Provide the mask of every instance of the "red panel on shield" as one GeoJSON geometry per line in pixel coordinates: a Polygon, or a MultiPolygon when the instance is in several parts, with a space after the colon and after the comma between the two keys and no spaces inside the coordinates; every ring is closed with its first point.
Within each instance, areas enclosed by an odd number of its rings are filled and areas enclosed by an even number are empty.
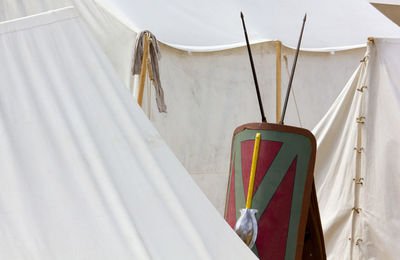
{"type": "MultiPolygon", "coordinates": [[[[253,192],[253,197],[256,192],[260,184],[273,161],[277,155],[283,143],[280,142],[264,140],[260,140],[260,144],[258,158],[256,171],[253,192]]],[[[253,140],[241,141],[242,168],[244,192],[246,199],[247,196],[250,174],[255,141],[253,140]]]]}
{"type": "Polygon", "coordinates": [[[261,217],[258,223],[258,228],[264,232],[259,232],[256,242],[256,245],[258,250],[260,259],[270,259],[279,260],[285,258],[286,244],[289,225],[292,197],[294,185],[297,157],[296,156],[279,186],[261,217]]]}
{"type": "Polygon", "coordinates": [[[230,226],[234,229],[234,228],[236,221],[236,214],[235,195],[235,157],[233,160],[233,164],[232,169],[230,186],[229,193],[229,198],[227,211],[226,220],[230,226]]]}

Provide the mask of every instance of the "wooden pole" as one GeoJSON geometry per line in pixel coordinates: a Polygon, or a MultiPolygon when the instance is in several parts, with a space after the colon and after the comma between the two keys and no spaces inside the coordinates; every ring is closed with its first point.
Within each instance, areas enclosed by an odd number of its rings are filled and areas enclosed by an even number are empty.
{"type": "Polygon", "coordinates": [[[280,41],[277,41],[276,44],[276,123],[280,123],[279,122],[281,118],[281,47],[282,45],[280,41]]]}
{"type": "Polygon", "coordinates": [[[146,32],[144,39],[144,51],[142,59],[141,70],[139,81],[139,88],[137,100],[138,104],[142,107],[143,98],[144,88],[146,77],[147,66],[147,62],[149,51],[149,37],[147,33],[146,32]]]}
{"type": "MultiPolygon", "coordinates": [[[[152,85],[154,80],[152,72],[151,62],[150,59],[147,59],[147,68],[149,79],[149,84],[147,87],[147,94],[146,92],[147,100],[147,113],[149,120],[151,116],[151,85],[152,85]]],[[[151,39],[150,40],[151,42],[151,39]]]]}
{"type": "Polygon", "coordinates": [[[293,63],[288,85],[284,104],[281,116],[281,121],[280,119],[279,124],[284,124],[284,120],[288,103],[290,92],[292,85],[294,74],[297,62],[299,52],[305,24],[307,16],[306,13],[303,19],[303,22],[296,51],[293,63]]]}
{"type": "Polygon", "coordinates": [[[243,12],[239,13],[241,14],[242,23],[246,41],[247,48],[249,56],[251,66],[252,70],[253,78],[255,85],[258,100],[261,116],[261,121],[263,122],[267,122],[264,112],[262,102],[258,84],[257,79],[255,68],[252,56],[251,49],[249,41],[245,24],[243,12]]]}

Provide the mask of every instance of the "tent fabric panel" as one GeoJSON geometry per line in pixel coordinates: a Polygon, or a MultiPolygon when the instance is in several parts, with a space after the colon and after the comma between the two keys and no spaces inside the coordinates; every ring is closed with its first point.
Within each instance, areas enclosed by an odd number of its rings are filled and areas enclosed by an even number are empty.
{"type": "Polygon", "coordinates": [[[133,31],[122,23],[107,10],[94,1],[92,0],[83,0],[85,1],[76,0],[74,4],[80,15],[92,34],[99,44],[104,53],[105,53],[125,86],[129,87],[133,94],[133,81],[132,68],[134,49],[137,35],[137,31],[133,31]]]}
{"type": "Polygon", "coordinates": [[[400,213],[391,198],[396,198],[400,195],[397,188],[400,184],[397,174],[400,168],[398,143],[398,134],[400,130],[400,126],[397,119],[400,106],[400,86],[397,76],[400,72],[400,65],[397,57],[400,53],[400,39],[387,39],[375,38],[369,45],[368,50],[359,67],[347,85],[330,110],[314,130],[318,143],[315,177],[328,258],[333,259],[349,259],[353,258],[362,259],[396,259],[400,251],[400,247],[394,242],[399,240],[400,226],[398,222],[400,213]]]}
{"type": "MultiPolygon", "coordinates": [[[[229,155],[232,129],[246,122],[259,120],[259,110],[255,102],[256,98],[247,51],[245,47],[213,52],[189,52],[175,49],[160,43],[162,56],[159,64],[162,84],[165,88],[165,100],[168,107],[168,114],[159,114],[152,97],[150,119],[187,170],[207,194],[209,198],[223,215],[225,193],[229,168],[229,155]],[[179,131],[180,138],[175,137],[179,131]],[[203,140],[208,140],[205,146],[203,140]]],[[[358,65],[358,60],[365,53],[364,48],[346,51],[328,53],[300,52],[292,90],[295,96],[300,117],[299,121],[293,96],[290,97],[285,122],[290,125],[300,126],[311,129],[316,125],[326,112],[358,65]]],[[[123,21],[117,19],[112,12],[99,2],[93,0],[74,1],[83,18],[106,53],[126,86],[133,87],[130,69],[131,55],[134,50],[119,44],[133,45],[136,31],[123,29],[120,34],[132,34],[124,40],[118,41],[117,29],[109,31],[111,27],[120,28],[126,27],[123,21]],[[106,35],[113,35],[110,40],[106,35]]],[[[275,121],[275,42],[252,45],[252,50],[265,111],[269,123],[275,121]]],[[[282,91],[284,92],[289,79],[290,69],[295,54],[294,50],[282,47],[282,91]]]]}
{"type": "Polygon", "coordinates": [[[400,163],[398,159],[400,155],[399,140],[400,124],[399,120],[400,102],[400,82],[398,78],[400,74],[400,63],[398,59],[400,52],[400,39],[374,39],[373,52],[370,56],[371,69],[367,91],[368,99],[368,105],[365,112],[366,135],[365,154],[365,189],[362,200],[364,211],[364,237],[362,247],[362,253],[367,257],[379,259],[397,259],[400,252],[400,245],[394,241],[400,241],[400,211],[394,198],[400,198],[399,186],[400,182],[400,163]]]}
{"type": "Polygon", "coordinates": [[[64,9],[42,15],[50,19],[39,26],[35,21],[44,17],[31,17],[15,22],[15,30],[0,34],[0,57],[3,64],[0,76],[3,83],[0,87],[0,172],[0,212],[2,219],[0,236],[1,258],[8,259],[22,258],[39,259],[159,259],[171,258],[178,259],[254,259],[253,253],[245,246],[202,193],[170,150],[123,85],[106,57],[92,37],[81,19],[72,15],[65,19],[65,12],[76,13],[74,9],[64,9]],[[20,23],[26,23],[27,28],[21,29],[20,23]],[[53,20],[59,13],[61,20],[53,20]]]}
{"type": "Polygon", "coordinates": [[[250,40],[255,43],[278,40],[291,49],[296,47],[303,17],[306,12],[308,18],[302,42],[302,50],[315,51],[335,51],[365,46],[367,37],[400,37],[400,28],[377,10],[365,0],[348,1],[344,0],[329,1],[305,0],[300,1],[284,0],[279,2],[258,0],[249,3],[238,0],[210,1],[184,1],[174,0],[166,2],[161,0],[144,1],[114,0],[94,0],[102,6],[133,31],[149,30],[153,32],[160,41],[172,47],[184,50],[196,52],[214,51],[244,46],[245,44],[240,17],[240,11],[244,13],[250,40]]]}
{"type": "Polygon", "coordinates": [[[73,4],[72,0],[34,0],[36,1],[28,0],[17,0],[19,1],[11,0],[2,0],[0,3],[0,22],[20,18],[32,15],[69,6],[72,6],[73,4]]]}

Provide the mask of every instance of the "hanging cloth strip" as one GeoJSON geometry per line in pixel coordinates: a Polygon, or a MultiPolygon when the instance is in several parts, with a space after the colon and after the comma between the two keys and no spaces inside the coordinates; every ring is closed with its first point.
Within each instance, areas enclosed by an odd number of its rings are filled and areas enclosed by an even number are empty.
{"type": "Polygon", "coordinates": [[[160,78],[158,62],[161,57],[161,52],[160,54],[158,42],[155,36],[151,32],[147,31],[143,31],[138,34],[134,50],[134,55],[132,71],[132,75],[140,74],[144,49],[143,42],[143,37],[145,37],[146,33],[148,34],[150,39],[149,48],[151,69],[151,73],[153,77],[151,81],[155,87],[156,93],[156,101],[159,112],[166,112],[167,108],[164,99],[164,93],[162,87],[160,78]]]}

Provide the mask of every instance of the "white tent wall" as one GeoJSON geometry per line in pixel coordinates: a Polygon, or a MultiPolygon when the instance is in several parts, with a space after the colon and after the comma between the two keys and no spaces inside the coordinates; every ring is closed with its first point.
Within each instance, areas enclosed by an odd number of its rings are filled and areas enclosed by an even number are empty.
{"type": "MultiPolygon", "coordinates": [[[[222,215],[224,207],[227,177],[229,164],[229,154],[233,130],[240,124],[260,120],[259,111],[246,47],[240,47],[221,51],[203,52],[189,52],[160,44],[161,50],[160,71],[168,113],[159,114],[154,100],[152,104],[151,120],[176,155],[222,215]]],[[[343,51],[331,52],[301,52],[296,70],[293,87],[303,127],[312,129],[327,111],[358,64],[359,59],[363,56],[365,49],[360,48],[343,51]]],[[[132,56],[136,33],[125,20],[119,20],[117,16],[96,1],[90,0],[75,0],[74,4],[78,7],[80,13],[116,69],[126,86],[132,86],[131,73],[132,56]]],[[[266,113],[269,121],[275,122],[275,42],[264,42],[252,45],[253,54],[266,113]]],[[[282,47],[283,57],[287,57],[288,70],[282,57],[282,100],[284,96],[295,51],[289,48],[282,47]]],[[[285,123],[300,126],[299,122],[292,94],[291,94],[285,123]]],[[[299,31],[293,37],[298,38],[299,31]]],[[[308,37],[305,30],[304,39],[308,37]]]]}
{"type": "MultiPolygon", "coordinates": [[[[375,39],[375,45],[370,47],[368,63],[361,64],[327,114],[314,130],[319,144],[315,174],[326,245],[329,259],[396,259],[399,254],[400,213],[396,207],[394,198],[400,197],[397,187],[400,183],[398,176],[399,163],[398,118],[400,85],[396,79],[399,74],[400,41],[392,39],[375,39]],[[365,124],[356,124],[356,118],[365,116],[365,124]],[[364,85],[368,86],[362,97],[359,90],[364,85]],[[354,179],[364,184],[355,184],[354,179]]],[[[220,212],[223,211],[229,150],[224,156],[222,150],[229,149],[233,128],[242,123],[260,119],[246,50],[242,48],[213,52],[192,53],[175,49],[162,44],[161,76],[165,89],[168,114],[159,114],[153,104],[152,119],[153,123],[177,156],[220,212]]],[[[333,53],[301,52],[294,82],[294,88],[304,126],[310,129],[326,111],[363,56],[364,48],[333,53]],[[316,91],[300,91],[309,88],[316,91]]],[[[69,250],[91,245],[85,239],[91,230],[96,232],[112,221],[110,216],[89,223],[78,236],[72,236],[73,231],[67,229],[75,225],[61,217],[56,221],[51,220],[41,232],[52,239],[46,241],[30,240],[37,226],[44,223],[42,214],[28,210],[21,213],[24,207],[22,198],[11,192],[16,185],[16,179],[9,175],[4,175],[1,190],[11,201],[2,201],[3,230],[4,242],[2,252],[11,252],[9,248],[16,248],[11,257],[23,255],[20,244],[28,245],[28,253],[43,252],[44,242],[50,241],[52,245],[70,235],[77,241],[67,245],[69,250]],[[66,233],[60,236],[55,225],[63,221],[66,233]],[[18,234],[11,239],[12,228],[22,226],[18,234]],[[17,216],[32,216],[29,222],[17,216]],[[10,219],[18,219],[18,223],[10,225],[10,219]],[[14,237],[22,237],[24,241],[16,241],[14,237]]],[[[80,12],[126,86],[130,84],[130,65],[136,32],[109,12],[98,6],[85,11],[80,5],[80,12]]],[[[274,121],[274,92],[275,53],[273,43],[262,43],[252,46],[266,111],[270,121],[274,121]]],[[[6,117],[1,126],[3,137],[6,125],[22,126],[15,131],[7,131],[7,139],[2,139],[3,158],[8,158],[23,146],[14,147],[10,154],[8,140],[17,140],[12,136],[26,136],[26,125],[6,117]]],[[[57,209],[44,207],[54,202],[46,187],[36,188],[30,184],[25,184],[20,187],[35,192],[29,203],[43,202],[43,206],[48,215],[55,216],[57,209]]],[[[24,156],[23,166],[4,162],[0,163],[6,170],[31,168],[29,156],[24,156]]],[[[79,209],[79,215],[85,222],[86,202],[73,206],[67,199],[62,202],[72,210],[79,209]]],[[[136,226],[122,234],[107,232],[107,242],[117,241],[135,231],[136,226]]],[[[109,64],[98,71],[98,59],[86,63],[97,69],[93,75],[108,74],[112,70],[109,64]]],[[[298,125],[297,117],[291,102],[286,122],[298,125]]],[[[169,149],[151,136],[143,142],[158,147],[162,150],[169,149]]],[[[139,135],[148,136],[156,131],[146,122],[139,135]]],[[[2,19],[22,17],[25,12],[15,11],[13,15],[3,14],[2,19]]],[[[283,52],[288,58],[290,68],[294,50],[284,48],[283,52]]],[[[166,159],[163,153],[156,158],[165,163],[173,157],[170,152],[166,159]]],[[[283,91],[286,85],[287,76],[283,62],[283,91]]],[[[97,246],[103,243],[98,235],[91,243],[97,246]]],[[[126,103],[130,103],[127,92],[119,96],[126,103]]],[[[129,222],[129,216],[118,214],[118,218],[129,222]]],[[[101,77],[96,83],[103,87],[105,78],[101,77]]],[[[120,129],[129,133],[133,128],[124,126],[120,129]]],[[[2,100],[19,100],[14,97],[4,96],[2,100]]],[[[195,204],[192,199],[186,199],[186,205],[195,204]]],[[[55,153],[46,152],[46,157],[53,158],[55,153]]],[[[20,140],[21,144],[33,134],[30,134],[20,140]]],[[[102,257],[107,257],[109,251],[102,251],[102,257]]],[[[107,63],[102,55],[100,64],[107,63]]],[[[132,251],[141,253],[140,246],[132,251]]],[[[1,75],[11,77],[4,70],[1,75]]],[[[182,172],[181,166],[177,166],[176,171],[182,172]]],[[[102,209],[95,209],[99,214],[103,214],[102,209]]],[[[184,185],[193,185],[186,179],[184,185]]],[[[24,10],[13,7],[9,10],[24,10]]],[[[126,207],[119,212],[132,209],[126,207]]],[[[202,209],[197,213],[205,214],[202,209]]],[[[79,179],[78,173],[73,177],[79,179]]]]}
{"type": "Polygon", "coordinates": [[[398,259],[400,252],[399,242],[400,236],[400,211],[397,205],[397,200],[400,196],[399,188],[400,182],[399,174],[400,164],[399,134],[400,130],[399,118],[400,104],[400,82],[398,78],[400,74],[400,39],[376,39],[371,42],[365,55],[365,62],[362,62],[330,110],[314,130],[318,145],[315,173],[315,178],[327,253],[329,259],[398,259]]]}
{"type": "Polygon", "coordinates": [[[136,103],[132,99],[110,63],[73,8],[65,8],[33,16],[0,23],[0,61],[2,65],[0,72],[0,211],[0,259],[252,259],[256,258],[222,218],[189,176],[136,103]]]}
{"type": "MultiPolygon", "coordinates": [[[[224,209],[231,140],[234,129],[241,124],[261,120],[247,50],[243,47],[223,51],[202,53],[190,53],[161,45],[162,58],[160,62],[161,77],[165,88],[165,98],[168,108],[168,113],[158,113],[154,101],[151,120],[178,158],[221,213],[224,209]]],[[[312,129],[327,111],[364,55],[365,48],[332,53],[301,52],[299,58],[294,79],[293,87],[303,127],[312,129]]],[[[270,122],[275,122],[275,42],[252,45],[252,50],[265,111],[267,118],[270,122]]],[[[293,98],[291,94],[285,123],[300,126],[293,98]]],[[[283,100],[289,76],[282,58],[282,84],[283,100]]],[[[291,68],[295,50],[283,47],[282,54],[287,57],[289,69],[291,68]]]]}

